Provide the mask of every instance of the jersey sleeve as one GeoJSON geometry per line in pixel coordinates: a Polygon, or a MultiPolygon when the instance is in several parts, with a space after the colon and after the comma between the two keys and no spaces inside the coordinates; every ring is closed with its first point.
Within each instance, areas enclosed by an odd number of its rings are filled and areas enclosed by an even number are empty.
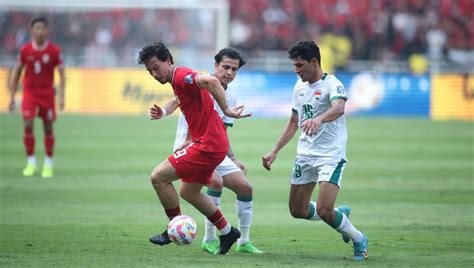
{"type": "Polygon", "coordinates": [[[330,100],[331,102],[337,99],[342,99],[346,100],[348,99],[344,86],[342,85],[343,84],[339,82],[337,83],[336,83],[330,87],[330,100]]]}
{"type": "Polygon", "coordinates": [[[19,53],[17,60],[19,61],[17,63],[20,65],[25,65],[26,61],[27,54],[26,50],[26,46],[23,46],[20,51],[20,55],[19,53]]]}
{"type": "Polygon", "coordinates": [[[294,113],[298,113],[299,107],[298,108],[298,103],[297,99],[299,90],[298,91],[299,85],[299,80],[295,85],[293,90],[292,101],[292,112],[294,113]]]}
{"type": "Polygon", "coordinates": [[[175,90],[184,90],[188,92],[195,93],[199,92],[201,88],[197,82],[197,79],[198,73],[190,69],[182,67],[178,67],[176,68],[173,83],[174,87],[175,85],[175,90]]]}

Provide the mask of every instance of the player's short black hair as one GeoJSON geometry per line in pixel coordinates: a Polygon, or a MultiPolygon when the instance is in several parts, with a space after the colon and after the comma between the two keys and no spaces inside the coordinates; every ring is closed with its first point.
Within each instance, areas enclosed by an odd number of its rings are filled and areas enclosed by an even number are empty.
{"type": "Polygon", "coordinates": [[[139,53],[138,62],[140,64],[146,64],[152,57],[156,56],[159,60],[164,62],[168,59],[170,59],[171,64],[174,64],[173,57],[168,49],[163,43],[159,42],[154,42],[144,46],[139,53]]]}
{"type": "Polygon", "coordinates": [[[222,49],[214,56],[214,58],[216,63],[218,64],[222,61],[224,57],[229,57],[227,58],[235,59],[239,60],[239,68],[246,64],[246,62],[237,50],[233,48],[229,47],[226,48],[222,49]]]}
{"type": "Polygon", "coordinates": [[[294,59],[299,57],[304,60],[310,62],[312,58],[316,58],[320,66],[321,64],[321,59],[320,50],[317,44],[313,41],[300,41],[294,45],[288,50],[289,56],[290,59],[294,59]]]}
{"type": "Polygon", "coordinates": [[[43,16],[39,16],[34,18],[33,19],[31,22],[31,27],[33,27],[36,23],[41,22],[39,23],[44,23],[46,27],[49,24],[47,18],[43,16]]]}

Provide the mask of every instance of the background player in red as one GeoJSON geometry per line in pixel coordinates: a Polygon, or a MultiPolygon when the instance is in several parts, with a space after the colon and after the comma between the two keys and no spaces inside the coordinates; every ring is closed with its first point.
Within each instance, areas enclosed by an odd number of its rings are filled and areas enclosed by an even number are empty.
{"type": "Polygon", "coordinates": [[[45,178],[49,178],[53,176],[53,150],[55,139],[53,131],[53,123],[56,117],[55,104],[55,92],[53,87],[54,79],[54,70],[57,66],[60,75],[59,94],[59,107],[62,111],[64,107],[65,79],[63,62],[61,58],[61,51],[59,47],[48,40],[48,22],[46,18],[42,17],[37,17],[32,20],[31,25],[31,32],[32,40],[21,48],[18,63],[13,72],[10,88],[11,96],[9,106],[9,111],[14,111],[15,107],[15,95],[22,70],[25,68],[25,72],[23,80],[23,96],[21,108],[24,125],[24,143],[28,160],[27,165],[23,171],[23,176],[33,176],[37,169],[37,165],[34,151],[35,147],[34,126],[34,120],[36,115],[42,118],[44,130],[44,142],[46,154],[41,175],[45,178]]]}
{"type": "MultiPolygon", "coordinates": [[[[171,83],[176,101],[187,119],[188,126],[192,141],[188,146],[176,152],[160,164],[156,166],[151,175],[151,182],[165,210],[166,214],[170,220],[180,214],[179,197],[172,182],[181,178],[182,182],[180,192],[181,197],[190,203],[206,216],[209,221],[215,225],[221,234],[219,253],[225,255],[240,236],[240,232],[229,224],[226,219],[210,198],[201,192],[202,186],[210,184],[212,175],[217,165],[223,161],[228,151],[229,146],[223,123],[214,107],[213,96],[225,115],[234,118],[247,117],[251,114],[242,115],[243,106],[229,108],[225,98],[225,92],[218,78],[207,74],[200,74],[186,67],[175,67],[171,53],[163,43],[152,43],[142,48],[139,54],[138,64],[145,64],[147,71],[158,81],[162,84],[171,83]]],[[[165,230],[162,234],[151,236],[150,242],[160,245],[165,245],[171,242],[165,230]]],[[[164,115],[173,111],[166,108],[161,109],[164,115]]]]}

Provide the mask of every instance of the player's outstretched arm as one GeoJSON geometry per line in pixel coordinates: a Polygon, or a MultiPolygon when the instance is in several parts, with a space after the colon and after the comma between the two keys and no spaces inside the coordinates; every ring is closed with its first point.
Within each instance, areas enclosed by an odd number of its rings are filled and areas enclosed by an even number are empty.
{"type": "Polygon", "coordinates": [[[19,64],[15,66],[13,71],[12,78],[10,85],[10,99],[9,106],[8,108],[10,112],[13,112],[15,108],[15,95],[17,90],[18,84],[23,67],[23,64],[19,63],[19,64]]]}
{"type": "Polygon", "coordinates": [[[155,104],[151,107],[150,108],[150,119],[153,120],[157,120],[166,116],[167,115],[171,114],[178,108],[179,104],[179,103],[176,96],[170,100],[161,107],[155,104]]]}
{"type": "Polygon", "coordinates": [[[219,106],[225,115],[230,117],[239,119],[240,118],[250,117],[251,113],[246,114],[242,114],[244,107],[243,105],[231,108],[228,105],[225,96],[225,92],[219,80],[215,77],[211,75],[203,74],[199,74],[197,77],[197,81],[200,87],[207,88],[216,101],[219,106]]]}
{"type": "Polygon", "coordinates": [[[278,153],[292,138],[296,132],[298,128],[298,119],[297,114],[296,112],[292,112],[292,114],[280,137],[275,145],[272,150],[262,157],[262,163],[264,167],[268,170],[271,170],[271,165],[274,161],[276,158],[278,153]]]}

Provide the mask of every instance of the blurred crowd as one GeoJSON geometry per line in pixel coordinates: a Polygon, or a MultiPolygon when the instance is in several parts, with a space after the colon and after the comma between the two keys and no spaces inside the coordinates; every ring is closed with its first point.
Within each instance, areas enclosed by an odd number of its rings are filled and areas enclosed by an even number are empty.
{"type": "Polygon", "coordinates": [[[450,49],[468,51],[474,49],[474,1],[469,0],[318,0],[242,0],[232,1],[231,16],[231,43],[243,49],[262,50],[284,50],[300,39],[313,39],[328,50],[334,51],[339,65],[343,65],[347,59],[374,60],[387,59],[406,60],[411,54],[420,53],[433,60],[445,59],[450,49]]]}
{"type": "MultiPolygon", "coordinates": [[[[295,42],[302,39],[311,39],[318,42],[324,55],[331,54],[336,66],[343,67],[349,59],[364,60],[405,60],[415,54],[422,54],[430,60],[442,60],[461,61],[466,60],[465,52],[472,56],[474,48],[474,0],[468,0],[268,0],[230,0],[230,44],[245,51],[278,50],[286,50],[295,42]]],[[[62,47],[65,55],[81,55],[80,59],[86,65],[99,55],[109,61],[107,65],[120,64],[122,59],[150,40],[160,40],[177,48],[204,49],[214,49],[216,16],[209,10],[195,10],[165,9],[161,10],[127,9],[87,12],[60,12],[48,13],[47,17],[50,21],[51,39],[62,47]]],[[[17,54],[20,46],[29,40],[29,23],[35,14],[25,11],[0,11],[0,49],[2,54],[17,54]]]]}

